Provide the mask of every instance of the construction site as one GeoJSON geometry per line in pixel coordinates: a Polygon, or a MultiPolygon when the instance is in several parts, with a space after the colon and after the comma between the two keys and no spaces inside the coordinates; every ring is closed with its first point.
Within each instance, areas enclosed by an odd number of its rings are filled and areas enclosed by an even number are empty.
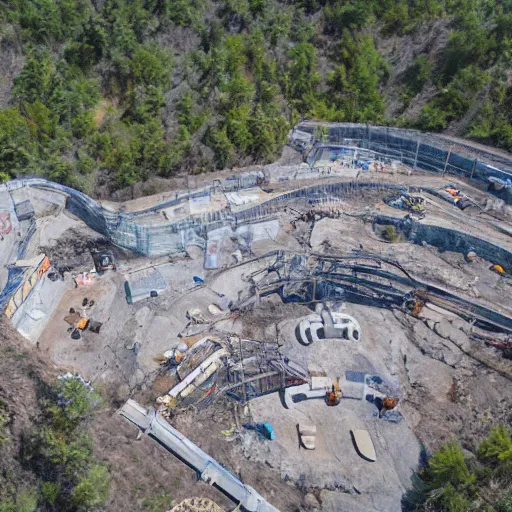
{"type": "Polygon", "coordinates": [[[136,450],[136,443],[152,444],[198,481],[174,510],[373,512],[407,510],[406,495],[413,474],[435,448],[452,439],[474,439],[481,435],[486,424],[512,421],[512,155],[458,140],[405,130],[358,125],[302,122],[292,130],[280,160],[274,164],[183,178],[183,186],[122,203],[98,201],[67,187],[34,177],[0,184],[0,311],[34,348],[65,369],[107,392],[118,408],[113,421],[133,428],[133,439],[123,450],[136,450]]]}

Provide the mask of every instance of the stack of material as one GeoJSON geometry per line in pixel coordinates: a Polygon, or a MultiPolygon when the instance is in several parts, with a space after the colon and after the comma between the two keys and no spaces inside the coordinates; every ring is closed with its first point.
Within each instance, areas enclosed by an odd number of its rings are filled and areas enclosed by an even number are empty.
{"type": "Polygon", "coordinates": [[[376,454],[374,446],[371,438],[367,430],[351,430],[351,432],[356,449],[356,450],[361,457],[371,462],[376,462],[376,454]]]}
{"type": "Polygon", "coordinates": [[[298,427],[300,442],[303,447],[308,450],[314,450],[316,446],[316,430],[317,430],[315,425],[303,425],[299,424],[298,427]]]}
{"type": "Polygon", "coordinates": [[[155,297],[161,294],[166,289],[167,285],[160,272],[155,268],[149,268],[134,272],[128,275],[125,284],[125,289],[127,301],[130,305],[131,304],[150,297],[155,297]]]}
{"type": "MultiPolygon", "coordinates": [[[[172,383],[169,393],[157,398],[158,411],[166,417],[171,410],[179,406],[187,406],[193,404],[197,407],[207,406],[215,396],[217,389],[217,371],[225,365],[221,359],[227,355],[227,351],[223,349],[215,337],[204,337],[187,350],[183,346],[183,354],[177,366],[173,366],[170,376],[172,383]]],[[[187,345],[184,341],[182,345],[187,345]]]]}

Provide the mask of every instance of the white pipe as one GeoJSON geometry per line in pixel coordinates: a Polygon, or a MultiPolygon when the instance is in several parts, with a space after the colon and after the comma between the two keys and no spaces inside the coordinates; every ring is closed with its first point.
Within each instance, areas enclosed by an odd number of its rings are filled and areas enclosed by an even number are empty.
{"type": "Polygon", "coordinates": [[[280,511],[271,505],[258,493],[251,487],[242,483],[239,479],[198,447],[182,434],[171,426],[160,414],[153,410],[147,410],[132,400],[128,400],[119,412],[124,417],[135,425],[143,432],[148,435],[196,471],[201,479],[210,485],[215,486],[240,506],[245,512],[278,512],[280,511]]]}
{"type": "MultiPolygon", "coordinates": [[[[228,350],[221,348],[215,352],[204,361],[194,370],[182,381],[171,389],[168,394],[173,397],[177,397],[181,393],[198,377],[202,374],[206,374],[208,367],[215,363],[215,369],[219,368],[218,367],[217,363],[221,357],[228,354],[228,350]]],[[[212,374],[214,372],[210,372],[208,376],[212,374]]],[[[204,382],[205,378],[200,382],[204,382]]]]}

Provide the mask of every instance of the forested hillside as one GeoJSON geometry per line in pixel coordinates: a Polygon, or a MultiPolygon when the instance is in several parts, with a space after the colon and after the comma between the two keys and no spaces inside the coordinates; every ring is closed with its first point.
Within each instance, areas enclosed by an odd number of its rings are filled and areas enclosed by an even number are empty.
{"type": "Polygon", "coordinates": [[[512,90],[510,82],[512,51],[512,0],[303,0],[283,2],[266,0],[11,0],[0,2],[0,181],[23,175],[41,175],[94,194],[101,185],[112,191],[154,176],[168,177],[180,171],[198,172],[255,162],[268,162],[276,157],[291,125],[303,117],[334,121],[366,122],[414,127],[432,131],[447,130],[507,149],[512,148],[512,90]]]}

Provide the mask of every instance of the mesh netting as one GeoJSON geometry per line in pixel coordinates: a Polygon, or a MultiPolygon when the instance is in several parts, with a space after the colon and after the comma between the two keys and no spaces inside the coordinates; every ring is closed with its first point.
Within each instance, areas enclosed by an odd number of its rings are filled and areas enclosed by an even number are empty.
{"type": "Polygon", "coordinates": [[[320,126],[325,126],[326,136],[322,138],[332,144],[355,144],[363,148],[370,149],[383,156],[398,160],[408,165],[431,172],[441,172],[462,177],[485,181],[492,176],[502,179],[512,179],[512,159],[507,153],[478,145],[473,145],[469,142],[444,137],[439,135],[424,133],[413,130],[345,123],[336,123],[326,124],[311,122],[305,122],[297,125],[296,129],[316,135],[320,126]]]}
{"type": "MultiPolygon", "coordinates": [[[[28,179],[11,181],[4,187],[7,191],[27,187],[63,192],[67,197],[67,209],[90,227],[110,240],[114,244],[144,255],[157,256],[182,252],[188,242],[203,246],[209,231],[228,225],[235,226],[267,220],[281,211],[283,203],[295,198],[303,198],[316,204],[331,201],[333,197],[344,197],[370,187],[394,188],[390,185],[360,182],[304,187],[255,206],[246,208],[236,212],[229,208],[192,215],[163,222],[162,209],[185,206],[187,202],[208,202],[210,195],[219,190],[225,192],[254,187],[261,183],[262,175],[270,183],[286,180],[327,177],[331,175],[318,169],[309,169],[306,163],[298,166],[270,166],[261,171],[248,172],[218,180],[200,189],[176,194],[174,198],[137,212],[120,212],[111,210],[84,194],[68,187],[41,179],[28,179]]],[[[342,123],[326,125],[328,142],[332,144],[354,144],[360,148],[375,152],[375,157],[397,160],[422,170],[484,181],[491,177],[504,180],[512,178],[512,161],[503,152],[497,153],[471,147],[461,141],[455,142],[430,134],[424,134],[411,130],[342,123]]],[[[297,126],[299,130],[314,133],[319,124],[305,122],[297,126]]],[[[507,202],[512,202],[512,194],[506,194],[507,202]]]]}

